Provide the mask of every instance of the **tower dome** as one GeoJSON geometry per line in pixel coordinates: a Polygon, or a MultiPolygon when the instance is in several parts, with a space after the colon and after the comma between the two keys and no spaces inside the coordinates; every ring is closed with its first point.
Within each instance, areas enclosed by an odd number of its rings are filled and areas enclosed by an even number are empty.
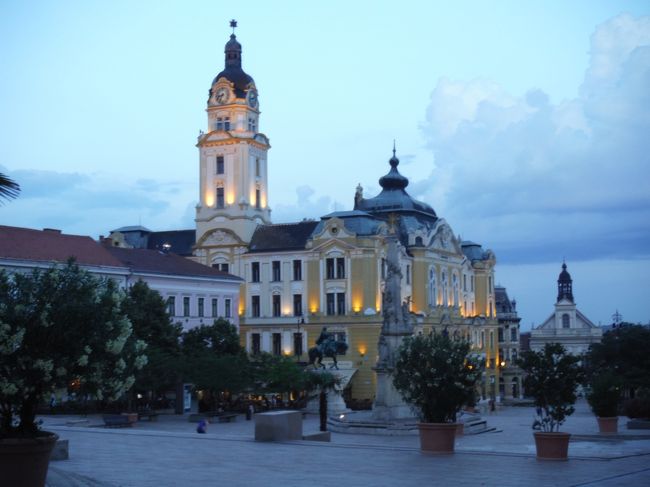
{"type": "Polygon", "coordinates": [[[562,270],[558,278],[558,292],[557,303],[564,299],[569,300],[571,303],[574,300],[572,292],[572,279],[567,269],[566,263],[562,263],[562,270]]]}
{"type": "MultiPolygon", "coordinates": [[[[214,79],[212,83],[213,86],[219,79],[224,78],[231,82],[234,86],[234,96],[241,99],[246,98],[247,92],[251,87],[255,87],[253,78],[242,70],[242,46],[238,41],[234,32],[237,22],[233,20],[229,23],[233,30],[229,40],[225,45],[224,50],[225,58],[224,69],[214,79]]],[[[213,94],[211,89],[210,95],[213,94]]]]}
{"type": "Polygon", "coordinates": [[[379,179],[379,183],[382,188],[381,193],[375,197],[366,199],[360,198],[356,200],[354,209],[368,212],[372,214],[389,214],[395,212],[403,212],[415,214],[426,218],[435,220],[437,217],[435,212],[432,207],[425,203],[412,198],[405,190],[409,183],[408,179],[399,173],[398,168],[399,160],[396,156],[396,151],[393,147],[393,155],[389,161],[390,169],[388,173],[379,179]]]}

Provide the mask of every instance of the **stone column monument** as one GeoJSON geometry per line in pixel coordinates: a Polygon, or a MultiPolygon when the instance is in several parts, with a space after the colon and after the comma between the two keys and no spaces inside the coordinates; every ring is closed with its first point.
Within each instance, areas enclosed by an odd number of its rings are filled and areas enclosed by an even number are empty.
{"type": "Polygon", "coordinates": [[[414,414],[393,386],[391,372],[395,364],[397,352],[404,338],[413,334],[413,324],[411,320],[407,303],[402,303],[401,292],[401,283],[402,275],[399,263],[398,239],[394,232],[393,224],[387,239],[387,256],[386,260],[387,270],[382,301],[383,322],[378,344],[378,360],[375,369],[377,381],[376,396],[372,411],[372,418],[381,421],[389,421],[398,419],[413,418],[414,414]]]}

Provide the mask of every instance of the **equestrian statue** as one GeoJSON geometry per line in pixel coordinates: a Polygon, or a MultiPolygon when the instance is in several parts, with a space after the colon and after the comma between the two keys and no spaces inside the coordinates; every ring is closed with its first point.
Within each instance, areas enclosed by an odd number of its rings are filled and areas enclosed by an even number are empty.
{"type": "Polygon", "coordinates": [[[327,331],[326,327],[323,328],[316,342],[316,346],[309,349],[308,353],[309,357],[309,365],[313,365],[316,368],[326,368],[324,364],[322,364],[322,359],[325,357],[331,358],[333,362],[329,369],[338,369],[337,360],[336,356],[344,354],[348,348],[346,341],[337,341],[333,333],[327,331]]]}

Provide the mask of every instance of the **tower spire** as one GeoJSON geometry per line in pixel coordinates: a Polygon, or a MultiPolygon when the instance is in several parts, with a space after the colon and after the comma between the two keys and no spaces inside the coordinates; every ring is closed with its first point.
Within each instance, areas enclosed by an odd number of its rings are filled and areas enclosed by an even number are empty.
{"type": "Polygon", "coordinates": [[[230,26],[233,30],[232,35],[236,34],[235,33],[235,29],[237,26],[237,21],[234,19],[233,18],[230,22],[230,26]]]}

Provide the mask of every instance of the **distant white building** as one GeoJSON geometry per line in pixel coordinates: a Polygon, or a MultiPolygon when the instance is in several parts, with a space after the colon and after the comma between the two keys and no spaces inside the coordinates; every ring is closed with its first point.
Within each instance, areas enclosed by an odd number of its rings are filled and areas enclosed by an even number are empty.
{"type": "Polygon", "coordinates": [[[585,315],[578,310],[573,298],[572,287],[572,279],[567,270],[567,266],[564,262],[558,280],[558,294],[554,313],[540,325],[531,331],[530,348],[534,351],[539,351],[548,343],[560,343],[570,353],[574,355],[580,355],[587,352],[591,344],[600,342],[602,338],[602,329],[589,320],[585,315]]]}
{"type": "Polygon", "coordinates": [[[239,328],[239,290],[242,279],[219,269],[208,267],[172,253],[156,250],[120,248],[110,239],[104,239],[101,244],[87,236],[62,234],[60,230],[50,229],[40,230],[0,225],[0,268],[10,272],[29,272],[36,268],[46,268],[65,264],[71,256],[80,267],[94,274],[113,279],[123,288],[128,288],[139,280],[146,282],[151,288],[159,292],[167,304],[168,313],[174,322],[180,322],[186,330],[202,324],[211,324],[216,318],[223,317],[239,328]]]}

